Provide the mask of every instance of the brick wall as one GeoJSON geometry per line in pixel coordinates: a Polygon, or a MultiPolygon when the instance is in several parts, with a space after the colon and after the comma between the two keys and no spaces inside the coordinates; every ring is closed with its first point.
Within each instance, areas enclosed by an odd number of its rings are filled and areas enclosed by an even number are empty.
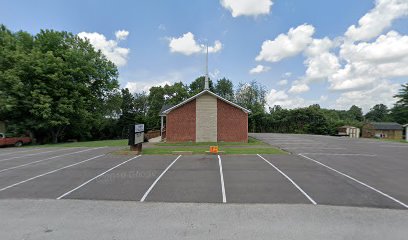
{"type": "Polygon", "coordinates": [[[173,110],[167,114],[166,125],[166,141],[169,142],[196,141],[196,100],[193,100],[173,110]]]}
{"type": "Polygon", "coordinates": [[[217,135],[218,141],[233,142],[248,142],[248,114],[244,112],[240,109],[233,106],[217,98],[217,135]]]}

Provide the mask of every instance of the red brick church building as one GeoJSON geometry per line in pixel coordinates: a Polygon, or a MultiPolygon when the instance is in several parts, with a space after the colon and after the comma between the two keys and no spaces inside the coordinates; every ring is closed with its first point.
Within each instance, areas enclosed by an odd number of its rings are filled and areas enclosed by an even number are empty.
{"type": "Polygon", "coordinates": [[[172,107],[167,106],[163,108],[160,114],[161,118],[161,126],[162,138],[168,142],[185,142],[189,141],[194,142],[248,142],[248,115],[250,111],[238,105],[227,100],[208,90],[204,90],[198,94],[172,107]]]}

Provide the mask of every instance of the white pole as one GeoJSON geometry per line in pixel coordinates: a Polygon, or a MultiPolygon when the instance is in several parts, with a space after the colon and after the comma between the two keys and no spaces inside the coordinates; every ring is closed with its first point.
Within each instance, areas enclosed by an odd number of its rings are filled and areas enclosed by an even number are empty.
{"type": "Polygon", "coordinates": [[[208,45],[207,43],[206,54],[206,70],[205,79],[205,83],[204,90],[209,90],[209,86],[208,71],[208,45]]]}
{"type": "Polygon", "coordinates": [[[406,140],[408,143],[408,124],[405,128],[405,134],[406,140]]]}
{"type": "Polygon", "coordinates": [[[163,130],[163,116],[161,116],[161,123],[160,136],[162,136],[163,130]]]}

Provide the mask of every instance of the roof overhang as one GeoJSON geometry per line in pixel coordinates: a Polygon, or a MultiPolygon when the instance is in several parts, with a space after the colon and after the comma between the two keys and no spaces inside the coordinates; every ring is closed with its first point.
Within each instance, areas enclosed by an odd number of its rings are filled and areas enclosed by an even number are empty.
{"type": "Polygon", "coordinates": [[[203,90],[203,91],[193,96],[174,106],[162,112],[164,113],[161,113],[166,115],[173,110],[201,96],[205,94],[209,94],[231,105],[240,109],[246,113],[251,113],[251,111],[236,104],[208,90],[203,90]]]}

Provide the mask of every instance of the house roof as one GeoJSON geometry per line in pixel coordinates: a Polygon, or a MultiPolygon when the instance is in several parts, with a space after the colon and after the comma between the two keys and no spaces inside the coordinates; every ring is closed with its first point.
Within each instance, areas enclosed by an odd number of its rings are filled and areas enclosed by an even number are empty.
{"type": "Polygon", "coordinates": [[[171,111],[193,100],[205,94],[209,94],[233,106],[238,108],[247,113],[250,113],[251,111],[240,106],[232,102],[227,100],[216,94],[208,90],[203,90],[203,91],[191,97],[180,103],[165,110],[161,113],[164,115],[168,114],[171,111]]]}
{"type": "Polygon", "coordinates": [[[338,128],[356,128],[358,127],[347,125],[345,125],[340,127],[338,128]]]}
{"type": "Polygon", "coordinates": [[[159,113],[159,116],[163,116],[167,115],[163,113],[163,112],[172,107],[174,106],[169,104],[164,104],[161,109],[159,113]]]}
{"type": "Polygon", "coordinates": [[[402,130],[402,126],[399,124],[395,122],[371,122],[370,124],[375,128],[373,129],[382,130],[402,130]]]}

